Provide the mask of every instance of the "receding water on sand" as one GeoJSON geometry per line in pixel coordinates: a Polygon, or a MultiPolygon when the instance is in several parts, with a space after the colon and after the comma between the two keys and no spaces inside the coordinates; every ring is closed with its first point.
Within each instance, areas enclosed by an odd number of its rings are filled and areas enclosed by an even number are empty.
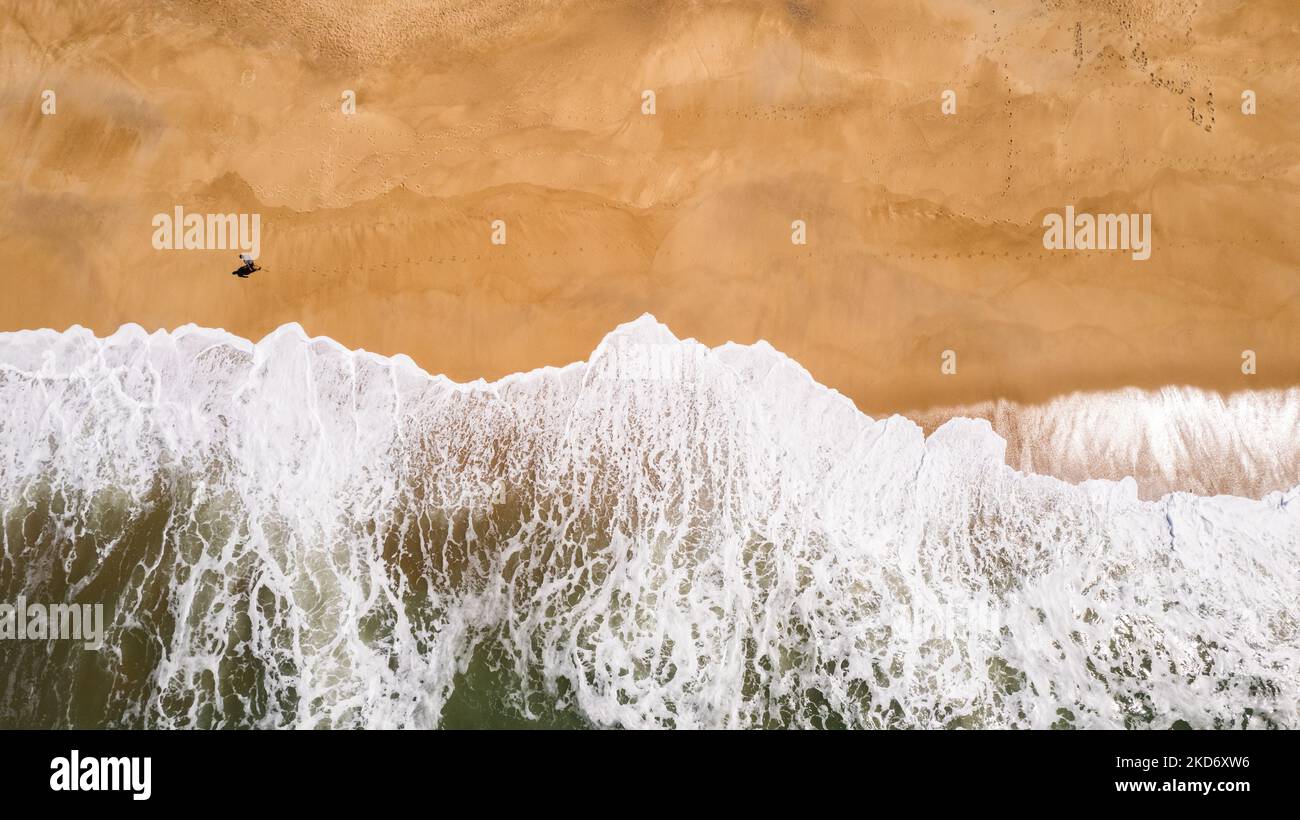
{"type": "MultiPolygon", "coordinates": [[[[1133,480],[1069,483],[1007,467],[1006,444],[985,422],[955,418],[929,435],[901,416],[874,421],[766,344],[702,349],[645,317],[612,333],[586,363],[463,386],[422,372],[408,360],[354,352],[289,325],[257,344],[194,326],[150,336],[131,326],[104,340],[81,329],[0,334],[0,531],[0,598],[104,603],[109,627],[102,652],[71,642],[0,640],[0,726],[352,727],[659,726],[1041,727],[1300,726],[1300,481],[1256,498],[1175,493],[1143,501],[1133,480]]],[[[1221,404],[1220,424],[1243,428],[1214,440],[1263,450],[1290,437],[1273,429],[1256,442],[1248,424],[1294,411],[1293,396],[1276,390],[1221,404]]],[[[1151,436],[1130,442],[1089,437],[1114,464],[1128,445],[1140,462],[1151,436]]],[[[1200,398],[1177,394],[1191,415],[1200,398]]]]}

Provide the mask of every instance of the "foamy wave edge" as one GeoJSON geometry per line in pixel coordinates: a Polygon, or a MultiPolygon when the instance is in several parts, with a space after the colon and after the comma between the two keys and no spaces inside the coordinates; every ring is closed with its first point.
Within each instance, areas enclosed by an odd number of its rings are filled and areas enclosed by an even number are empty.
{"type": "MultiPolygon", "coordinates": [[[[921,422],[936,429],[922,439],[931,440],[947,425],[986,424],[1005,450],[1009,442],[993,428],[1007,429],[1016,439],[1008,464],[1018,475],[1057,480],[1073,487],[1100,480],[1127,486],[1140,483],[1135,468],[1142,448],[1149,461],[1142,486],[1188,483],[1188,472],[1223,469],[1223,459],[1246,454],[1236,468],[1256,474],[1236,486],[1281,488],[1263,492],[1191,492],[1202,497],[1222,495],[1263,500],[1280,493],[1284,505],[1300,494],[1300,387],[1235,392],[1229,395],[1190,386],[1170,385],[1157,389],[1126,388],[1108,391],[1077,391],[1034,406],[1001,400],[883,417],[921,429],[921,422]],[[1240,431],[1232,434],[1233,441],[1214,441],[1195,459],[1170,441],[1180,435],[1193,439],[1219,437],[1206,434],[1206,428],[1249,425],[1265,432],[1255,441],[1244,441],[1240,431]],[[1187,416],[1205,415],[1201,429],[1188,429],[1184,417],[1181,431],[1160,416],[1171,411],[1187,416]],[[1077,428],[1086,423],[1101,433],[1100,441],[1084,440],[1077,428]],[[1132,422],[1139,410],[1148,429],[1136,430],[1132,422]],[[1268,412],[1277,416],[1271,424],[1260,424],[1260,417],[1268,412]]],[[[497,391],[519,384],[580,373],[623,342],[678,346],[724,356],[732,352],[796,372],[815,392],[816,398],[852,410],[866,425],[881,420],[863,413],[849,397],[817,381],[805,367],[761,338],[750,345],[732,341],[710,348],[689,337],[681,340],[652,314],[647,313],[610,331],[585,360],[512,373],[493,380],[482,378],[461,382],[442,374],[431,374],[406,354],[387,355],[349,347],[326,335],[311,336],[299,322],[284,323],[255,342],[226,330],[189,323],[172,330],[147,331],[138,323],[126,323],[104,338],[79,324],[62,331],[47,328],[0,332],[0,369],[31,373],[5,360],[12,340],[20,346],[48,346],[59,340],[76,339],[102,346],[207,337],[208,346],[226,345],[253,356],[254,365],[263,362],[280,341],[289,340],[394,368],[458,392],[497,391]]],[[[1145,495],[1145,501],[1164,501],[1177,490],[1145,495]]]]}
{"type": "Polygon", "coordinates": [[[704,348],[645,316],[610,333],[586,362],[465,384],[429,375],[408,358],[357,352],[288,324],[256,343],[194,326],[151,334],[131,325],[102,340],[83,328],[0,335],[0,398],[11,413],[0,421],[1,596],[60,601],[97,588],[115,618],[97,665],[27,642],[10,667],[48,696],[0,701],[3,725],[65,725],[89,697],[81,676],[103,672],[105,726],[432,726],[457,713],[468,675],[485,664],[509,682],[496,695],[520,716],[559,711],[598,726],[1237,726],[1300,726],[1300,486],[1251,499],[1175,492],[1143,502],[1133,479],[1072,483],[1007,467],[1005,442],[985,420],[951,419],[928,436],[902,416],[875,421],[767,343],[704,348]]]}

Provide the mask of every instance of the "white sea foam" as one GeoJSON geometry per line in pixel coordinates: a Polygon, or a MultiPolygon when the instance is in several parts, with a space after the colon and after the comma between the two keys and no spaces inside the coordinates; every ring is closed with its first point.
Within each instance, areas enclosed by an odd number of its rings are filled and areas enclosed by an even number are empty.
{"type": "MultiPolygon", "coordinates": [[[[1173,494],[1144,502],[1133,479],[1069,483],[1008,468],[1004,442],[984,420],[952,419],[929,437],[903,417],[873,420],[765,343],[704,349],[645,316],[612,332],[586,363],[465,385],[425,374],[408,359],[354,352],[288,324],[255,345],[226,333],[189,326],[168,334],[127,326],[103,340],[83,329],[0,334],[0,486],[4,539],[0,594],[45,599],[107,597],[112,621],[96,667],[98,700],[84,694],[85,658],[18,651],[10,677],[53,694],[40,704],[3,689],[0,720],[7,724],[435,726],[475,663],[512,682],[509,703],[525,716],[557,708],[601,726],[1037,726],[1300,725],[1300,486],[1254,499],[1173,494]],[[654,368],[672,378],[629,378],[623,351],[639,343],[680,347],[685,365],[654,368]]],[[[1120,453],[1124,430],[1094,430],[1090,445],[1120,453]]],[[[1170,440],[1189,450],[1238,442],[1231,434],[1213,442],[1170,440]]]]}
{"type": "Polygon", "coordinates": [[[1093,478],[1136,478],[1141,498],[1156,499],[1177,489],[1202,495],[1229,494],[1260,497],[1274,490],[1287,490],[1300,481],[1300,388],[1243,391],[1226,395],[1184,386],[1167,386],[1154,391],[1131,388],[1102,392],[1078,392],[1038,405],[1023,405],[1003,400],[920,414],[914,418],[929,428],[957,415],[988,419],[999,435],[1008,440],[1008,462],[1022,471],[1047,474],[1075,482],[1093,478]]]}

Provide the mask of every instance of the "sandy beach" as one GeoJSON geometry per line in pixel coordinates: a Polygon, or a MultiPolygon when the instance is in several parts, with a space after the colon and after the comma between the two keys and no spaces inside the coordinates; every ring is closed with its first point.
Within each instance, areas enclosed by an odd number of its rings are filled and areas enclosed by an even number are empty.
{"type": "Polygon", "coordinates": [[[6,260],[0,330],[83,325],[105,335],[127,321],[162,329],[194,322],[256,339],[289,320],[351,347],[410,356],[426,369],[463,381],[584,359],[608,330],[645,312],[705,344],[765,339],[873,415],[1000,400],[1035,403],[1078,390],[1185,385],[1229,391],[1300,384],[1300,242],[1291,231],[1300,205],[1299,10],[1291,0],[1232,2],[997,3],[917,2],[614,3],[284,2],[73,3],[4,2],[0,190],[0,258],[6,260]],[[155,250],[150,219],[179,205],[192,212],[261,214],[261,273],[240,281],[235,250],[155,250]],[[1151,259],[1110,251],[1050,251],[1043,247],[1043,215],[1065,209],[1153,215],[1151,259]],[[956,374],[940,373],[942,351],[956,352],[956,374]],[[1256,93],[1257,114],[1241,113],[1242,90],[1256,93]],[[1242,374],[1243,350],[1256,352],[1257,373],[1242,374]],[[793,221],[806,223],[806,245],[791,243],[793,221]],[[43,90],[55,91],[57,111],[42,113],[43,90]],[[494,220],[505,222],[506,244],[492,244],[494,220]],[[955,93],[956,114],[940,110],[947,89],[955,93]],[[655,91],[655,113],[643,113],[643,91],[655,91]],[[355,92],[355,113],[344,113],[345,91],[355,92]]]}
{"type": "MultiPolygon", "coordinates": [[[[0,729],[1207,729],[1300,729],[1300,1],[1285,0],[0,0],[0,594],[0,729]]],[[[159,787],[191,804],[237,784],[268,771],[285,799],[350,790],[368,801],[464,780],[448,762],[489,770],[463,743],[410,755],[283,751],[265,744],[193,756],[208,743],[59,734],[49,772],[39,742],[16,744],[13,782],[45,795],[69,784],[72,755],[158,755],[159,787]],[[391,758],[418,760],[419,775],[384,768],[391,758]]],[[[967,801],[996,781],[1019,803],[1079,802],[1140,783],[1268,793],[1285,757],[1212,738],[1139,768],[1112,736],[1070,748],[884,755],[919,773],[917,790],[861,755],[885,792],[944,791],[967,801]]],[[[526,797],[585,787],[581,762],[552,749],[533,755],[570,764],[526,797]]]]}

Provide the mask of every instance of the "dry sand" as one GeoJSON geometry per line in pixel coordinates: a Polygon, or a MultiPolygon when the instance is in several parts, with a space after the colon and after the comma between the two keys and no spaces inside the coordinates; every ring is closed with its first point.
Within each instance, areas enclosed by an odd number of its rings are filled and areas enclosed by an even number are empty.
{"type": "Polygon", "coordinates": [[[348,2],[333,0],[119,2],[13,1],[1,3],[0,257],[4,262],[0,330],[83,324],[105,335],[125,322],[169,328],[192,322],[257,338],[288,320],[353,347],[409,355],[427,369],[464,380],[584,359],[609,329],[644,312],[705,343],[766,339],[873,414],[1002,399],[1032,403],[1075,390],[1187,384],[1227,391],[1300,382],[1300,62],[1300,6],[1293,0],[1139,0],[969,3],[946,0],[855,2],[348,2]],[[179,205],[190,211],[261,213],[263,272],[239,281],[234,251],[155,251],[150,217],[179,205]],[[1143,263],[1125,253],[1044,251],[1041,218],[1068,205],[1094,212],[1152,212],[1155,252],[1143,263]],[[940,352],[957,351],[958,374],[940,375],[940,352]],[[793,219],[807,220],[808,245],[791,245],[793,219]],[[507,221],[507,245],[490,244],[492,219],[507,221]],[[1258,375],[1241,374],[1242,349],[1257,351],[1258,375]],[[957,115],[940,114],[943,89],[957,92],[957,115]],[[1241,114],[1240,93],[1256,91],[1258,115],[1241,114]],[[41,90],[57,92],[57,114],[41,114],[41,90]],[[657,114],[641,114],[642,89],[656,90],[657,114]],[[343,90],[356,90],[357,114],[341,113],[343,90]]]}

